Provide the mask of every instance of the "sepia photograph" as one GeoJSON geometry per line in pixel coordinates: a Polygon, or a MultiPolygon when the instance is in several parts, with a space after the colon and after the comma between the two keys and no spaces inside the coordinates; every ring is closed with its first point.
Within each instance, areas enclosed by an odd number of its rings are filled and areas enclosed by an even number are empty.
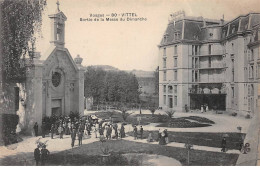
{"type": "Polygon", "coordinates": [[[154,166],[260,166],[260,84],[260,21],[260,0],[0,0],[0,166],[154,166]]]}

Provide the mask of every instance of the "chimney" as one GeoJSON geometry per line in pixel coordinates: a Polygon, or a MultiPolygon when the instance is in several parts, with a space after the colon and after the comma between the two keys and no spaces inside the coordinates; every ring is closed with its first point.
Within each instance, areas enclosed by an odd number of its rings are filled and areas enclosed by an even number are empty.
{"type": "Polygon", "coordinates": [[[220,19],[221,23],[221,25],[224,25],[224,13],[222,19],[220,19]]]}
{"type": "Polygon", "coordinates": [[[206,21],[203,17],[203,27],[206,27],[206,21]]]}

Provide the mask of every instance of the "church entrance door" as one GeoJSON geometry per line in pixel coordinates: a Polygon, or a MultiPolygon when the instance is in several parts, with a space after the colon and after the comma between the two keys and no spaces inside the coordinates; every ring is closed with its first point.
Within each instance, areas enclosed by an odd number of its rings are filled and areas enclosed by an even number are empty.
{"type": "Polygon", "coordinates": [[[61,99],[52,99],[52,106],[51,113],[52,117],[53,115],[58,116],[62,115],[61,106],[61,99]]]}

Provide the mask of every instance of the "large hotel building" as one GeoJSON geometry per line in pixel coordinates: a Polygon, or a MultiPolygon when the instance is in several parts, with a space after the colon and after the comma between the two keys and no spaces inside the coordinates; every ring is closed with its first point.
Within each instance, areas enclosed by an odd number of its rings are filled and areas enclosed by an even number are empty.
{"type": "Polygon", "coordinates": [[[183,11],[177,14],[172,14],[167,27],[160,44],[158,45],[159,49],[159,105],[163,110],[172,109],[178,111],[184,111],[186,106],[191,110],[201,109],[201,105],[207,105],[210,110],[221,110],[232,113],[234,112],[243,115],[253,115],[257,110],[260,105],[260,85],[258,86],[260,79],[260,19],[260,13],[251,13],[239,16],[231,21],[225,22],[224,19],[218,20],[208,19],[201,17],[187,17],[183,11]]]}

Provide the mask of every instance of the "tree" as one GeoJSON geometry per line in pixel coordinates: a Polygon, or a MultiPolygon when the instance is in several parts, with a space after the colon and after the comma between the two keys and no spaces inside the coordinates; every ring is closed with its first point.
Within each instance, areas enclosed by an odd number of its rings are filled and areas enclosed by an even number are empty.
{"type": "Polygon", "coordinates": [[[124,71],[105,71],[99,68],[96,68],[91,66],[86,69],[87,70],[85,74],[85,97],[93,97],[94,103],[94,104],[98,104],[102,102],[119,103],[134,103],[139,102],[138,82],[134,74],[128,73],[124,71]]]}
{"type": "Polygon", "coordinates": [[[127,118],[132,114],[134,113],[127,113],[127,109],[126,108],[122,108],[120,109],[122,113],[121,114],[124,121],[126,121],[127,118]]]}
{"type": "Polygon", "coordinates": [[[152,116],[154,116],[155,110],[154,106],[153,108],[152,106],[149,110],[151,111],[152,116]]]}
{"type": "Polygon", "coordinates": [[[168,116],[170,120],[173,116],[175,112],[174,110],[170,109],[171,110],[167,110],[166,113],[168,116]]]}
{"type": "MultiPolygon", "coordinates": [[[[42,12],[46,4],[46,0],[21,0],[17,1],[11,0],[4,0],[1,5],[1,9],[3,20],[2,24],[5,26],[3,30],[1,39],[3,47],[3,58],[4,64],[3,68],[4,72],[5,81],[21,82],[25,81],[25,66],[24,66],[26,54],[32,49],[29,44],[33,44],[35,40],[35,32],[40,31],[42,19],[42,12]]],[[[34,55],[29,53],[32,60],[34,55]]]]}

